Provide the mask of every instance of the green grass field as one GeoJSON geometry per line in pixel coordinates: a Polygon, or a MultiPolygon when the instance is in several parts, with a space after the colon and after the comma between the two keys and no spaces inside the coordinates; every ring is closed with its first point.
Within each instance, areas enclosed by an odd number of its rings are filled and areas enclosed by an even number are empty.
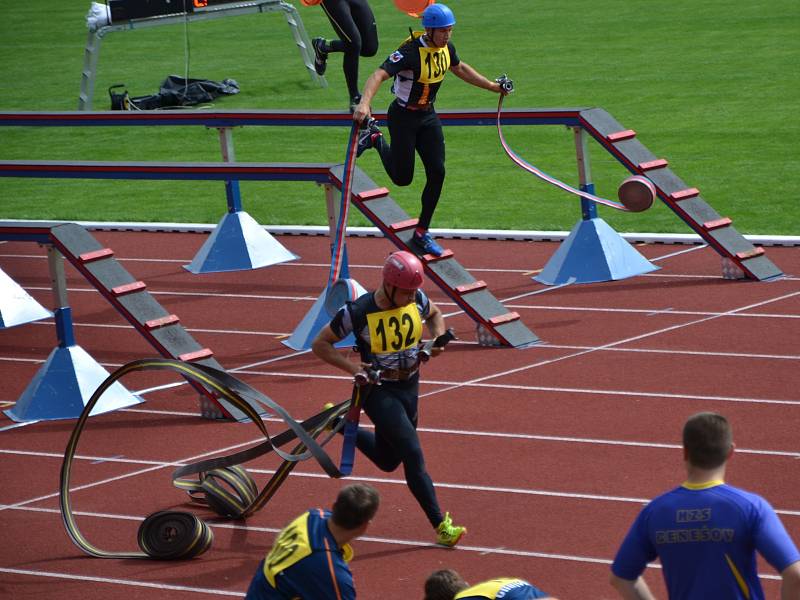
{"type": "MultiPolygon", "coordinates": [[[[735,6],[721,0],[656,2],[637,0],[572,1],[450,0],[458,21],[452,37],[461,58],[489,77],[508,72],[517,88],[505,103],[507,108],[602,106],[658,156],[667,158],[673,171],[746,234],[800,235],[800,195],[795,184],[800,174],[800,126],[796,117],[800,87],[800,4],[795,0],[756,1],[735,6]]],[[[239,95],[218,99],[213,110],[248,108],[346,109],[348,102],[338,56],[333,55],[327,74],[329,88],[322,89],[308,78],[281,12],[111,33],[102,41],[93,109],[109,110],[108,86],[124,82],[133,96],[155,93],[167,74],[185,75],[188,54],[188,76],[216,80],[235,78],[242,89],[239,95]]],[[[580,216],[579,200],[516,168],[503,153],[493,127],[446,127],[448,176],[432,227],[568,231],[580,216]]],[[[0,25],[0,111],[76,110],[90,2],[74,0],[29,0],[6,5],[0,25]]],[[[223,183],[179,182],[3,179],[0,185],[0,218],[195,222],[215,223],[226,211],[223,183]]],[[[162,127],[151,128],[0,128],[0,154],[4,159],[221,161],[216,130],[162,127]]],[[[342,162],[348,131],[344,128],[249,128],[235,130],[236,158],[241,161],[342,162]]],[[[327,224],[323,192],[311,183],[242,183],[243,207],[262,225],[327,224]]],[[[560,126],[517,127],[505,131],[511,146],[529,162],[572,185],[578,185],[572,132],[560,126]]],[[[362,82],[418,22],[399,12],[389,0],[372,0],[382,44],[376,57],[361,60],[362,82]]],[[[689,233],[687,226],[659,202],[651,210],[634,216],[600,206],[600,215],[618,231],[689,233]]],[[[439,109],[496,108],[496,96],[449,75],[436,102],[439,109]]],[[[617,186],[628,173],[596,143],[590,142],[591,167],[598,195],[615,199],[617,186]]],[[[376,154],[368,151],[358,163],[379,185],[385,185],[410,214],[417,215],[423,176],[407,188],[396,188],[383,172],[376,154]]],[[[303,7],[295,1],[310,37],[333,35],[320,7],[303,7]]],[[[373,106],[382,112],[390,101],[389,85],[384,85],[373,106]]],[[[351,214],[351,225],[368,225],[360,214],[351,214]]]]}

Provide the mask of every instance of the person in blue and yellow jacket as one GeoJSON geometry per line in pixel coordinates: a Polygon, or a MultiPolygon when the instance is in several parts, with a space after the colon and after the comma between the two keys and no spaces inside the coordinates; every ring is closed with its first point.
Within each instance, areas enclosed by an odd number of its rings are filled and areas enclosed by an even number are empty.
{"type": "Polygon", "coordinates": [[[380,499],[377,490],[366,484],[353,484],[345,487],[340,491],[331,512],[320,509],[312,509],[299,516],[280,532],[267,556],[261,561],[247,591],[246,600],[354,600],[356,593],[353,577],[348,564],[354,553],[348,543],[363,534],[377,511],[380,499]]]}
{"type": "Polygon", "coordinates": [[[365,125],[359,138],[357,156],[373,146],[378,151],[385,170],[397,186],[409,186],[414,178],[415,151],[419,154],[425,170],[426,180],[421,199],[422,208],[412,240],[419,251],[428,254],[441,255],[444,249],[427,233],[442,190],[445,174],[445,143],[440,120],[434,108],[437,93],[448,70],[469,84],[500,94],[507,93],[497,81],[491,81],[460,59],[450,38],[456,21],[453,13],[446,5],[436,3],[427,7],[422,16],[423,31],[415,32],[400,45],[366,81],[358,104],[353,111],[354,120],[365,125]],[[392,91],[396,98],[388,108],[388,126],[392,141],[388,145],[371,117],[370,103],[382,84],[392,76],[394,80],[392,91]]]}
{"type": "Polygon", "coordinates": [[[524,580],[516,578],[499,578],[490,580],[471,586],[455,571],[451,569],[444,569],[433,572],[426,580],[424,600],[526,600],[541,599],[558,600],[524,580]]]}

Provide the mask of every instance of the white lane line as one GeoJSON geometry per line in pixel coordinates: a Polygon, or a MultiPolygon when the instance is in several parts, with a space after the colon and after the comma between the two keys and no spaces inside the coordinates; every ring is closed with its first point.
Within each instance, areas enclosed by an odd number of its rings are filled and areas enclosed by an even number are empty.
{"type": "Polygon", "coordinates": [[[561,284],[546,287],[529,292],[506,298],[505,302],[509,302],[515,300],[541,294],[547,292],[553,291],[573,284],[576,280],[576,277],[571,277],[565,282],[561,284]]]}
{"type": "MultiPolygon", "coordinates": [[[[574,388],[494,383],[486,383],[480,380],[457,382],[442,380],[425,379],[422,383],[429,386],[440,385],[444,388],[419,394],[421,398],[444,392],[467,387],[474,387],[503,390],[542,391],[558,393],[617,396],[630,396],[640,398],[651,398],[657,400],[668,398],[686,400],[730,402],[741,403],[786,405],[795,406],[800,405],[800,400],[767,399],[729,396],[720,396],[672,393],[657,391],[644,391],[616,390],[596,388],[574,388]]],[[[353,379],[343,375],[331,375],[249,370],[238,369],[236,373],[262,376],[296,378],[309,379],[309,378],[351,381],[353,379]]],[[[503,375],[496,374],[485,377],[489,379],[503,375]]],[[[514,371],[526,370],[521,368],[514,371]]]]}
{"type": "MultiPolygon", "coordinates": [[[[613,561],[608,559],[580,556],[566,554],[544,553],[525,550],[517,550],[499,547],[470,546],[461,544],[454,549],[466,552],[476,552],[482,554],[501,554],[526,557],[555,559],[604,564],[609,564],[613,561]]],[[[360,536],[359,542],[418,547],[433,547],[440,548],[435,543],[417,540],[401,540],[394,538],[385,538],[374,536],[360,536]]],[[[275,534],[281,531],[276,528],[220,522],[211,524],[212,529],[216,528],[275,534]]],[[[123,520],[143,520],[143,517],[121,516],[76,511],[74,514],[78,516],[116,519],[123,520]]],[[[49,513],[58,513],[56,509],[38,509],[26,508],[21,510],[49,513]]]]}
{"type": "MultiPolygon", "coordinates": [[[[606,308],[608,307],[584,306],[574,306],[562,305],[558,306],[538,305],[508,305],[507,308],[512,308],[520,310],[526,309],[531,311],[538,310],[548,311],[581,312],[633,314],[644,314],[648,316],[652,313],[660,311],[665,309],[606,308]]],[[[800,318],[800,314],[768,313],[745,313],[729,314],[711,311],[703,311],[681,310],[673,308],[669,308],[669,314],[679,316],[722,316],[740,318],[762,318],[795,319],[800,318]]]]}
{"type": "MultiPolygon", "coordinates": [[[[791,355],[781,354],[770,354],[746,352],[728,352],[704,350],[672,349],[666,348],[628,348],[593,346],[566,344],[544,343],[538,348],[577,350],[595,350],[600,352],[635,353],[696,356],[710,356],[752,359],[773,359],[800,360],[800,354],[791,355]]],[[[285,332],[267,332],[240,330],[224,330],[187,328],[186,332],[195,333],[250,335],[269,337],[283,337],[291,335],[285,332]]],[[[286,360],[309,352],[311,350],[302,350],[242,366],[228,370],[239,371],[255,366],[286,360]]],[[[0,361],[13,362],[24,362],[38,364],[45,362],[44,359],[34,359],[10,356],[6,357],[0,356],[0,361]]],[[[129,325],[85,324],[73,324],[77,327],[84,327],[118,329],[134,329],[129,325]]],[[[450,343],[454,345],[477,346],[479,342],[459,339],[450,343]]],[[[118,368],[122,363],[101,363],[106,367],[118,368]]],[[[35,322],[30,325],[46,324],[52,326],[52,323],[35,322]]]]}
{"type": "MultiPolygon", "coordinates": [[[[241,373],[243,370],[268,364],[284,360],[310,352],[310,350],[301,350],[285,355],[252,363],[236,368],[228,369],[228,373],[241,373]]],[[[187,385],[188,381],[183,381],[161,385],[134,392],[135,395],[142,395],[146,393],[187,385]]]]}
{"type": "Polygon", "coordinates": [[[0,361],[13,362],[29,363],[36,364],[44,363],[46,359],[36,359],[17,357],[0,357],[0,361]]]}
{"type": "MultiPolygon", "coordinates": [[[[640,313],[647,315],[664,309],[657,308],[646,308],[642,309],[565,305],[538,305],[508,304],[508,299],[502,301],[506,308],[527,311],[542,311],[588,312],[634,314],[640,313]]],[[[200,292],[158,291],[150,290],[151,295],[208,298],[222,298],[291,301],[316,301],[317,297],[307,296],[283,296],[260,294],[234,294],[214,292],[200,292]]],[[[732,314],[725,312],[682,310],[671,308],[669,314],[693,316],[727,316],[739,318],[759,318],[796,319],[800,318],[800,314],[764,313],[738,313],[732,314]]],[[[511,298],[514,299],[534,295],[558,288],[545,288],[511,298]]],[[[69,288],[68,292],[98,292],[93,286],[85,288],[69,288]]],[[[436,303],[441,307],[457,307],[455,302],[442,300],[436,303]]],[[[48,287],[28,287],[29,291],[52,291],[48,287]]],[[[34,324],[52,324],[52,319],[42,319],[34,324]]],[[[461,309],[444,316],[451,316],[462,314],[461,309]]],[[[105,326],[105,324],[86,324],[90,326],[105,326]]],[[[119,327],[133,328],[128,324],[119,327]]]]}
{"type": "MultiPolygon", "coordinates": [[[[436,481],[436,487],[465,491],[483,492],[495,494],[521,495],[617,503],[646,504],[652,499],[580,492],[574,492],[471,484],[451,483],[436,481]]],[[[403,486],[408,485],[403,478],[352,476],[348,479],[367,483],[403,486]]],[[[126,458],[109,458],[108,462],[130,465],[148,465],[164,468],[178,466],[172,463],[126,458]]],[[[34,456],[61,460],[64,456],[54,453],[0,450],[0,454],[34,456]]],[[[309,479],[326,480],[330,477],[324,473],[295,470],[288,476],[309,479]]],[[[0,508],[42,510],[36,507],[29,506],[29,501],[12,505],[0,506],[0,508]]],[[[276,472],[272,469],[254,468],[247,468],[251,474],[270,476],[276,472]]],[[[800,510],[775,508],[778,514],[793,517],[800,517],[800,510]]],[[[91,462],[98,457],[81,456],[75,459],[91,462]]]]}
{"type": "Polygon", "coordinates": [[[641,334],[606,344],[593,349],[577,352],[563,356],[541,361],[525,366],[474,379],[459,385],[432,392],[425,395],[430,395],[447,391],[469,384],[482,382],[491,379],[517,373],[579,357],[596,351],[644,339],[685,328],[749,309],[794,297],[800,295],[800,290],[734,309],[715,315],[641,334]]]}
{"type": "MultiPolygon", "coordinates": [[[[174,290],[152,290],[148,289],[149,293],[154,296],[170,296],[196,298],[231,298],[249,300],[268,300],[291,301],[316,301],[317,297],[307,296],[295,296],[260,294],[253,294],[231,293],[197,291],[195,292],[186,292],[174,290]]],[[[92,292],[98,293],[95,287],[68,287],[67,291],[71,293],[92,292]]],[[[51,288],[30,286],[25,289],[29,291],[52,291],[51,288]]]]}
{"type": "MultiPolygon", "coordinates": [[[[540,558],[561,560],[608,565],[612,563],[612,559],[567,554],[538,552],[526,550],[511,549],[504,547],[494,547],[474,546],[460,544],[454,548],[445,550],[449,552],[456,551],[477,553],[482,555],[495,554],[535,558],[540,558]]],[[[385,545],[442,548],[433,543],[419,540],[401,540],[367,535],[358,538],[359,542],[375,543],[385,545]]],[[[215,528],[274,534],[280,531],[276,528],[220,522],[211,524],[212,529],[215,528]]],[[[92,516],[123,520],[143,520],[143,517],[77,512],[73,514],[80,516],[92,516]]],[[[56,509],[35,509],[28,508],[20,510],[34,511],[48,513],[57,513],[56,509]]],[[[769,574],[758,574],[762,578],[779,580],[780,576],[769,574]]],[[[0,568],[0,571],[16,572],[22,570],[0,568]]],[[[660,568],[660,564],[649,564],[650,568],[660,568]]],[[[29,573],[35,574],[36,570],[29,573]]]]}
{"type": "Polygon", "coordinates": [[[706,243],[688,248],[657,257],[649,259],[652,262],[656,262],[691,252],[704,249],[708,247],[706,243]]]}
{"type": "MultiPolygon", "coordinates": [[[[115,257],[118,262],[131,262],[185,264],[189,263],[194,259],[165,259],[143,258],[128,257],[124,258],[119,257],[115,257]]],[[[330,263],[319,263],[296,261],[292,263],[271,265],[274,267],[305,267],[326,269],[330,269],[330,263]]],[[[469,269],[472,272],[511,273],[517,273],[524,274],[530,272],[528,269],[513,269],[473,267],[469,269]]],[[[0,254],[0,258],[33,259],[47,260],[47,255],[12,254],[0,254]]],[[[349,263],[350,268],[379,270],[382,269],[382,265],[369,264],[359,264],[349,263]]]]}
{"type": "Polygon", "coordinates": [[[0,432],[6,431],[26,426],[40,422],[37,420],[35,421],[29,421],[16,423],[0,428],[0,432]]]}
{"type": "MultiPolygon", "coordinates": [[[[609,352],[658,354],[675,355],[683,355],[692,356],[692,355],[725,357],[749,359],[759,358],[766,359],[777,359],[800,360],[800,354],[794,355],[763,354],[757,353],[741,353],[731,352],[680,350],[653,348],[601,348],[600,351],[609,352]]],[[[597,348],[593,346],[569,345],[548,343],[544,347],[556,349],[583,350],[597,348]]],[[[477,342],[467,342],[457,341],[451,343],[477,345],[477,342]]]]}
{"type": "MultiPolygon", "coordinates": [[[[168,467],[175,467],[190,463],[217,454],[225,454],[234,450],[260,442],[261,440],[251,440],[223,448],[203,453],[187,458],[165,463],[156,463],[152,466],[127,473],[117,476],[96,481],[87,484],[71,487],[70,492],[85,490],[109,483],[133,477],[168,467]]],[[[58,492],[18,502],[12,505],[5,505],[0,507],[0,511],[58,497],[60,497],[60,491],[58,492]]]]}
{"type": "MultiPolygon", "coordinates": [[[[433,386],[445,386],[444,390],[434,390],[420,394],[420,398],[444,391],[467,387],[485,388],[495,390],[511,390],[609,396],[642,398],[657,400],[668,399],[721,402],[796,406],[800,405],[800,400],[794,400],[677,393],[658,391],[642,391],[595,388],[576,388],[478,382],[457,382],[445,380],[426,379],[423,384],[433,386]]],[[[309,380],[328,380],[351,381],[349,377],[342,375],[253,370],[246,365],[228,371],[240,374],[266,377],[299,378],[309,380]]],[[[181,381],[132,392],[140,396],[150,392],[187,385],[185,381],[181,381]]],[[[797,360],[796,356],[764,355],[738,355],[720,352],[719,356],[731,356],[745,358],[775,358],[797,360]]],[[[667,352],[658,350],[611,349],[604,347],[604,351],[633,352],[667,352]]],[[[294,355],[288,355],[254,363],[257,366],[289,358],[294,355]]],[[[115,369],[123,365],[116,363],[101,363],[105,368],[115,369]]],[[[16,362],[18,359],[0,357],[0,361],[16,362]]],[[[688,352],[686,354],[716,355],[716,353],[688,352]]],[[[172,413],[165,411],[166,414],[189,414],[187,413],[172,413]]],[[[45,361],[37,360],[32,362],[40,363],[45,361]]],[[[136,411],[140,409],[120,409],[136,411]]],[[[300,351],[299,354],[309,351],[300,351]]],[[[681,352],[669,352],[681,354],[681,352]]]]}
{"type": "Polygon", "coordinates": [[[8,574],[24,575],[37,577],[50,578],[73,581],[79,581],[129,586],[138,588],[159,589],[186,592],[200,593],[217,596],[245,597],[245,592],[239,592],[198,587],[182,586],[160,582],[148,582],[137,580],[103,577],[73,574],[50,571],[22,569],[4,567],[0,567],[0,572],[8,574]]]}

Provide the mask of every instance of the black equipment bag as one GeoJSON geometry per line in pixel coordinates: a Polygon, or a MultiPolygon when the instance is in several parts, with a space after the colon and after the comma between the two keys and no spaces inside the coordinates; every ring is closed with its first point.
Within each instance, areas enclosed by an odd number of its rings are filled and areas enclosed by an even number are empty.
{"type": "Polygon", "coordinates": [[[232,79],[226,79],[221,82],[199,79],[191,79],[170,75],[162,82],[159,93],[147,96],[131,97],[127,89],[122,92],[115,92],[114,90],[125,88],[125,84],[117,84],[108,88],[111,104],[111,110],[151,110],[176,108],[195,105],[210,102],[220,95],[233,95],[239,93],[240,89],[237,82],[232,79]]]}

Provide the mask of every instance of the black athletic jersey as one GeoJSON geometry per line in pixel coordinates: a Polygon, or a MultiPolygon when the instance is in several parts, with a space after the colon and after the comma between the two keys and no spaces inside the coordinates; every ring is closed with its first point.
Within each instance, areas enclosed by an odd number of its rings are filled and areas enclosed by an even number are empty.
{"type": "Polygon", "coordinates": [[[353,332],[362,361],[373,365],[381,369],[411,369],[418,364],[419,345],[423,332],[423,322],[430,314],[430,302],[426,294],[421,290],[417,290],[414,301],[407,305],[383,310],[375,302],[374,293],[364,294],[356,300],[348,303],[337,312],[330,324],[331,329],[340,339],[353,332]]]}
{"type": "Polygon", "coordinates": [[[448,69],[453,65],[459,64],[460,60],[451,41],[444,48],[437,48],[426,44],[423,32],[414,32],[403,44],[384,61],[381,68],[394,78],[392,91],[402,104],[421,105],[433,104],[438,90],[448,69]]]}

